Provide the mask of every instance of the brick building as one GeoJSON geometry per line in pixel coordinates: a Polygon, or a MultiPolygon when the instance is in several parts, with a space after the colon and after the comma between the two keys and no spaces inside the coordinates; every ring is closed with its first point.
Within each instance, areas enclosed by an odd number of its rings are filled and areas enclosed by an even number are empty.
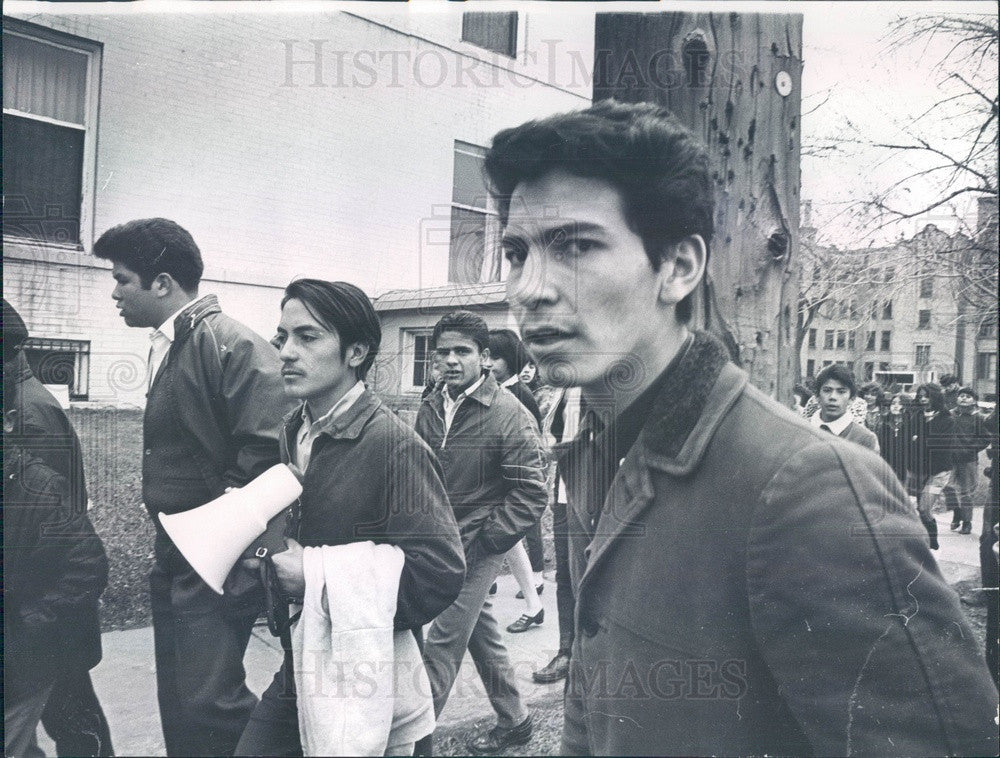
{"type": "MultiPolygon", "coordinates": [[[[389,394],[408,394],[399,377],[413,374],[414,340],[440,309],[399,309],[390,292],[501,280],[494,256],[495,216],[479,171],[484,148],[498,128],[590,104],[594,14],[556,13],[546,8],[497,13],[463,12],[454,5],[400,9],[359,5],[356,11],[286,12],[278,8],[218,13],[206,5],[168,14],[140,3],[72,9],[6,4],[4,19],[4,294],[24,316],[33,337],[28,357],[47,383],[65,385],[72,400],[141,406],[149,344],[143,331],[126,328],[112,305],[110,266],[89,254],[94,239],[114,224],[151,215],[170,217],[190,230],[203,252],[206,268],[202,291],[218,293],[224,309],[268,338],[273,334],[282,287],[296,275],[348,280],[378,297],[387,325],[380,375],[397,377],[389,394]]],[[[489,299],[500,297],[498,285],[483,284],[489,299]]]]}

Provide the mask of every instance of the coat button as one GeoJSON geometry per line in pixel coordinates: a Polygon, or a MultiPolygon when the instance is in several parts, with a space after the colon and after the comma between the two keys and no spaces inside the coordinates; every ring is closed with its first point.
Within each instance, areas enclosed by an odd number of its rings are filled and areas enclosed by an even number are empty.
{"type": "Polygon", "coordinates": [[[148,449],[145,449],[144,453],[146,456],[150,456],[152,454],[152,450],[147,448],[148,449]]]}

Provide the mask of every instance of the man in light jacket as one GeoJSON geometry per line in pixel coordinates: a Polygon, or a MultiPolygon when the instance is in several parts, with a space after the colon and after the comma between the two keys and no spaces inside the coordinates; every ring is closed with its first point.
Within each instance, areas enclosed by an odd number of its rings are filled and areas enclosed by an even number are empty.
{"type": "Polygon", "coordinates": [[[562,754],[643,755],[976,755],[997,753],[997,694],[957,599],[935,564],[918,521],[897,479],[874,453],[812,426],[753,387],[717,339],[687,327],[705,271],[713,222],[713,187],[706,150],[668,111],[655,105],[601,102],[581,112],[555,116],[498,133],[485,160],[499,202],[511,305],[529,349],[549,381],[581,386],[589,409],[578,436],[561,452],[569,493],[570,565],[577,603],[577,624],[566,696],[562,754]]]}

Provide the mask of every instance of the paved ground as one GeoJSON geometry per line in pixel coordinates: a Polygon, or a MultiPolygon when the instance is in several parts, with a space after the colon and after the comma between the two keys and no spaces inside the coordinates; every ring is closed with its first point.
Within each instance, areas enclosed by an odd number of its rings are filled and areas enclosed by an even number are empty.
{"type": "MultiPolygon", "coordinates": [[[[93,672],[94,683],[110,722],[117,755],[165,755],[156,704],[152,633],[149,627],[127,631],[109,632],[103,636],[104,660],[93,672]]],[[[529,702],[546,702],[558,698],[563,684],[537,685],[531,679],[531,672],[547,663],[557,649],[558,635],[554,582],[548,578],[542,597],[547,617],[545,624],[518,635],[504,634],[522,691],[529,702]]],[[[973,579],[979,576],[978,553],[979,513],[972,536],[949,531],[950,514],[938,514],[941,547],[936,556],[949,583],[973,579]]],[[[462,724],[489,724],[490,707],[470,660],[466,657],[461,674],[438,726],[445,731],[462,724]]],[[[250,687],[259,694],[269,682],[281,661],[280,648],[264,627],[258,627],[251,641],[246,660],[250,687]]],[[[523,613],[524,603],[513,598],[517,585],[510,575],[499,578],[499,590],[493,601],[497,616],[505,625],[523,613]]],[[[48,755],[54,755],[53,745],[40,730],[40,744],[48,755]]]]}

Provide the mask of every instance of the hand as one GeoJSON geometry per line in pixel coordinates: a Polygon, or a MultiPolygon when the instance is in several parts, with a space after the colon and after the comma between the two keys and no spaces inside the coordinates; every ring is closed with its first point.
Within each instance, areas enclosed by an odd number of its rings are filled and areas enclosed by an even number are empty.
{"type": "Polygon", "coordinates": [[[287,550],[272,555],[272,561],[279,581],[286,594],[292,597],[300,598],[304,595],[305,587],[305,582],[303,566],[303,548],[297,541],[289,537],[285,537],[287,550]]]}

